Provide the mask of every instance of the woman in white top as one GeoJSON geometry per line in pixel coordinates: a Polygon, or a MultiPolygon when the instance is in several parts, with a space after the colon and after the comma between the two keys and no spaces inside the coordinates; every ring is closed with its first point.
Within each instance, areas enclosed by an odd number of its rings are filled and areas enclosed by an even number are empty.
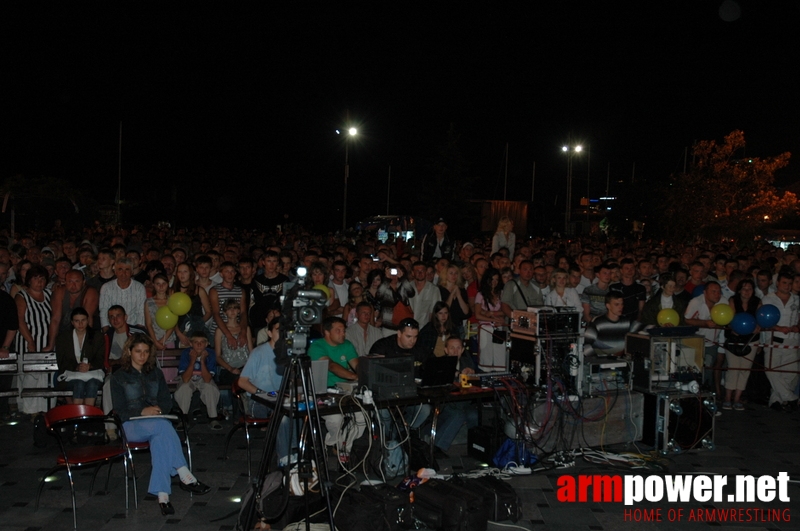
{"type": "Polygon", "coordinates": [[[497,252],[502,248],[508,249],[509,253],[509,260],[513,261],[515,249],[515,234],[512,232],[513,228],[513,222],[509,217],[505,216],[500,218],[496,232],[493,237],[491,255],[497,252]]]}
{"type": "Polygon", "coordinates": [[[558,268],[551,273],[551,290],[546,297],[544,305],[558,307],[570,307],[581,308],[580,296],[574,287],[568,287],[568,273],[564,269],[558,268]]]}

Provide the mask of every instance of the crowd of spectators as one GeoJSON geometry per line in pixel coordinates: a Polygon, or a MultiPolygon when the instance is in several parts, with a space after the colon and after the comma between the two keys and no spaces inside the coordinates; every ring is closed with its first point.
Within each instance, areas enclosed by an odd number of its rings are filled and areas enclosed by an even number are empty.
{"type": "MultiPolygon", "coordinates": [[[[711,286],[710,295],[720,292],[716,302],[732,300],[742,311],[742,295],[763,299],[781,290],[780,277],[789,280],[786,310],[785,347],[797,344],[797,294],[800,287],[800,264],[796,246],[785,249],[764,242],[683,244],[675,242],[587,237],[564,239],[515,237],[510,219],[502,218],[495,233],[459,241],[450,236],[445,219],[437,220],[430,233],[410,242],[390,235],[384,242],[374,234],[313,234],[299,227],[285,226],[278,232],[229,228],[100,227],[68,234],[59,225],[52,231],[0,237],[0,287],[3,318],[1,354],[51,351],[58,345],[68,345],[76,352],[104,341],[105,359],[119,354],[131,328],[145,332],[156,349],[191,347],[195,336],[204,335],[216,358],[214,381],[231,382],[239,376],[251,350],[271,339],[268,324],[278,317],[285,283],[294,281],[298,265],[306,267],[314,284],[328,287],[326,315],[344,319],[347,338],[362,356],[382,337],[395,334],[402,319],[412,317],[420,324],[420,342],[434,354],[443,355],[449,337],[461,338],[480,371],[506,370],[504,347],[510,312],[541,304],[577,307],[592,339],[587,341],[588,352],[618,354],[618,346],[591,344],[613,322],[653,326],[661,308],[676,308],[683,324],[698,326],[714,350],[721,342],[716,325],[703,317],[698,287],[711,286]],[[162,329],[155,316],[173,292],[189,294],[193,307],[173,328],[162,329]],[[69,336],[80,330],[80,343],[70,344],[69,336]],[[111,319],[125,315],[122,331],[111,319]]],[[[66,371],[108,371],[93,349],[91,355],[60,356],[66,371]]],[[[98,384],[74,384],[74,401],[94,402],[98,384]]],[[[43,399],[17,399],[17,414],[33,414],[45,409],[43,399]]],[[[782,407],[795,407],[798,395],[784,392],[773,398],[782,407]]],[[[19,374],[18,387],[41,387],[35,376],[19,374]]],[[[230,414],[230,399],[222,396],[218,407],[230,414]]],[[[712,363],[722,367],[726,356],[715,357],[712,363]]],[[[785,349],[796,364],[797,350],[785,349]]],[[[8,377],[2,377],[3,389],[12,386],[8,377]]],[[[3,415],[10,414],[8,403],[3,403],[3,415]]]]}

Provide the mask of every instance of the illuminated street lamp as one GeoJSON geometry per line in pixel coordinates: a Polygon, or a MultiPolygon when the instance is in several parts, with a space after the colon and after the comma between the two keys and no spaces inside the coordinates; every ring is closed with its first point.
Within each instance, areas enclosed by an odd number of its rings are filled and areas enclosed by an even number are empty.
{"type": "Polygon", "coordinates": [[[570,230],[569,230],[571,218],[571,210],[572,206],[571,202],[572,192],[572,159],[574,155],[582,152],[583,148],[581,145],[577,145],[571,148],[566,145],[562,146],[562,150],[567,156],[567,189],[566,198],[565,221],[565,234],[569,234],[570,230]]]}
{"type": "MultiPolygon", "coordinates": [[[[343,215],[343,221],[342,232],[346,232],[347,202],[347,189],[349,174],[349,138],[354,137],[357,133],[357,129],[354,127],[350,127],[345,136],[345,158],[344,181],[343,215]]],[[[337,128],[336,133],[341,135],[341,133],[337,128]]]]}

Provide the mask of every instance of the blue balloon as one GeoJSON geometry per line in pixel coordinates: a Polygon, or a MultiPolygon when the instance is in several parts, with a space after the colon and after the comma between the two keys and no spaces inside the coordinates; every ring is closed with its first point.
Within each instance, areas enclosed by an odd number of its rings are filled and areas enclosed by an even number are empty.
{"type": "Polygon", "coordinates": [[[756,327],[756,319],[751,314],[744,312],[740,312],[735,315],[729,326],[736,334],[743,335],[747,335],[752,334],[756,327]]]}
{"type": "Polygon", "coordinates": [[[759,326],[766,329],[771,328],[779,322],[780,318],[780,310],[775,305],[767,304],[758,309],[756,318],[759,326]]]}
{"type": "Polygon", "coordinates": [[[703,294],[705,289],[705,285],[699,285],[694,288],[692,295],[693,298],[699,296],[703,294]]]}

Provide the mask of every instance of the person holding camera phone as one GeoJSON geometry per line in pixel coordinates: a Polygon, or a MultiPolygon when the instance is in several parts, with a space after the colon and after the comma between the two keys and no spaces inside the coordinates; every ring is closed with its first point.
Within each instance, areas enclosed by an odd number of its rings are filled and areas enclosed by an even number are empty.
{"type": "Polygon", "coordinates": [[[397,330],[400,321],[404,318],[413,316],[409,300],[415,296],[414,286],[405,278],[406,272],[401,264],[387,264],[385,270],[386,276],[377,290],[376,299],[382,311],[383,328],[397,330]]]}

